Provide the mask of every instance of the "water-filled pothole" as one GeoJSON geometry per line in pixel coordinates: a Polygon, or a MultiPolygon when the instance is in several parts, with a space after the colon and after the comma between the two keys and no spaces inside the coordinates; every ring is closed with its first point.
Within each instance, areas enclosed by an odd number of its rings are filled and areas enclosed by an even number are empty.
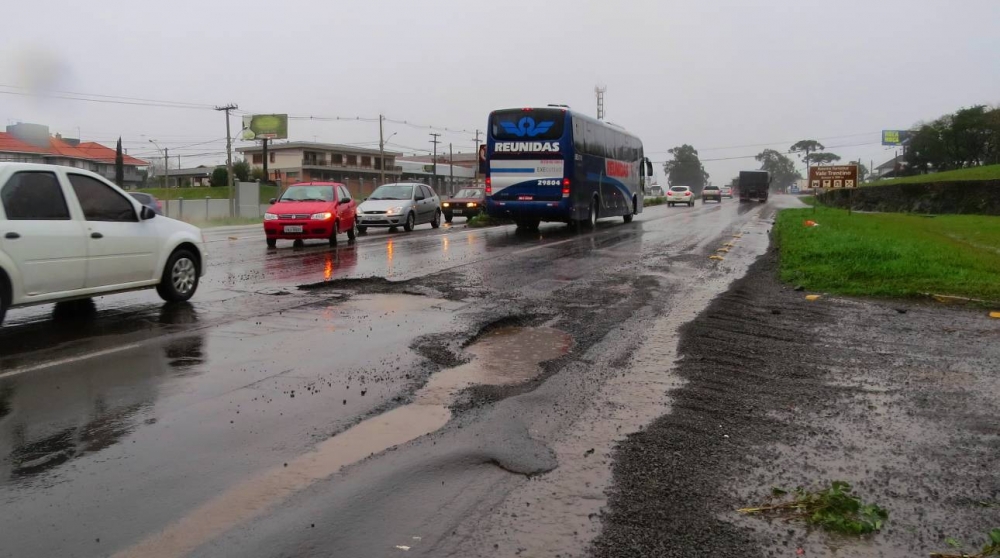
{"type": "Polygon", "coordinates": [[[317,481],[330,477],[341,469],[372,455],[431,433],[443,427],[451,418],[449,406],[460,391],[473,385],[510,385],[530,380],[541,372],[540,364],[566,354],[572,346],[572,337],[560,330],[544,327],[510,327],[497,329],[485,334],[466,349],[473,357],[469,362],[434,374],[426,385],[415,394],[413,402],[368,419],[317,445],[314,450],[240,483],[190,513],[169,527],[116,556],[156,557],[184,555],[236,525],[251,519],[317,481]]]}

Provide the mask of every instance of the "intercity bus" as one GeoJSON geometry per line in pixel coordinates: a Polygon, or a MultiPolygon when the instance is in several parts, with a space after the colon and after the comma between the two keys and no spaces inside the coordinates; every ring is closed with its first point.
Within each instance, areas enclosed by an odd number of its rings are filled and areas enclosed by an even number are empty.
{"type": "Polygon", "coordinates": [[[644,156],[641,140],[616,125],[604,122],[559,106],[498,110],[490,113],[486,147],[480,166],[485,178],[487,213],[493,217],[515,220],[519,228],[535,228],[542,221],[575,223],[593,227],[599,218],[621,216],[627,224],[642,210],[645,189],[652,180],[652,163],[644,156]]]}

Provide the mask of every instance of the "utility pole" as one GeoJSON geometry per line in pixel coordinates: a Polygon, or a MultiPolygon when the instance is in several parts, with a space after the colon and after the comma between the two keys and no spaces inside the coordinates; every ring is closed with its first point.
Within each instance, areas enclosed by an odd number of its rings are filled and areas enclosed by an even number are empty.
{"type": "Polygon", "coordinates": [[[164,172],[164,176],[165,188],[169,188],[169,161],[168,148],[164,148],[164,163],[165,167],[164,172]]]}
{"type": "Polygon", "coordinates": [[[481,133],[477,128],[476,132],[476,136],[474,140],[476,148],[475,151],[477,161],[474,172],[474,184],[478,184],[479,178],[479,166],[480,168],[479,156],[480,134],[481,133]]]}
{"type": "Polygon", "coordinates": [[[604,95],[607,90],[607,86],[595,86],[595,92],[597,100],[597,120],[603,120],[605,115],[604,104],[604,95]]]}
{"type": "Polygon", "coordinates": [[[432,163],[432,188],[436,183],[437,175],[436,171],[437,157],[437,145],[441,142],[437,139],[442,135],[439,133],[429,133],[434,138],[430,141],[434,146],[433,150],[432,163]]]}
{"type": "Polygon", "coordinates": [[[380,138],[379,140],[380,162],[380,185],[385,184],[385,163],[384,140],[384,134],[383,125],[384,117],[381,113],[379,116],[379,134],[380,138]]]}
{"type": "Polygon", "coordinates": [[[227,181],[230,211],[230,216],[233,217],[236,215],[236,209],[234,197],[234,182],[232,158],[230,120],[230,111],[239,108],[236,104],[230,104],[224,106],[216,107],[215,110],[225,112],[226,120],[226,143],[227,157],[227,181]]]}
{"type": "Polygon", "coordinates": [[[262,155],[262,164],[263,168],[264,180],[265,184],[269,184],[268,158],[268,138],[263,138],[262,141],[263,154],[262,155]]]}
{"type": "Polygon", "coordinates": [[[450,159],[449,168],[450,173],[449,176],[449,195],[454,195],[454,167],[453,148],[452,143],[449,143],[449,161],[450,159]]]}

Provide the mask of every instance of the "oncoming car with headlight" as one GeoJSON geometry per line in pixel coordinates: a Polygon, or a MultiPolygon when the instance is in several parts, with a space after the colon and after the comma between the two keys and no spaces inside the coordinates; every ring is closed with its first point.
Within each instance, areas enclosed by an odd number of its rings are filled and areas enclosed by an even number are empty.
{"type": "Polygon", "coordinates": [[[359,232],[364,233],[370,227],[389,227],[391,232],[401,225],[408,232],[412,231],[415,226],[422,223],[430,223],[435,230],[440,226],[442,211],[439,197],[429,186],[419,183],[394,183],[380,186],[356,210],[359,232]]]}
{"type": "Polygon", "coordinates": [[[470,187],[461,189],[451,198],[441,203],[444,216],[446,222],[451,223],[454,216],[462,216],[468,218],[479,215],[484,211],[485,196],[485,192],[483,188],[470,187]]]}
{"type": "Polygon", "coordinates": [[[337,234],[346,232],[349,240],[354,240],[356,236],[356,205],[346,186],[340,183],[312,182],[291,185],[278,199],[272,199],[269,207],[264,216],[264,228],[268,247],[275,247],[278,239],[294,240],[297,245],[301,245],[304,239],[325,239],[332,246],[337,244],[337,234]]]}

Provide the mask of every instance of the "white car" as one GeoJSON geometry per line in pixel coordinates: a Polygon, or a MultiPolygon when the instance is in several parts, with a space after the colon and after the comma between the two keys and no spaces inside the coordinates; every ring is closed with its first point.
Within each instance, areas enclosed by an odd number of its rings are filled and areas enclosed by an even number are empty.
{"type": "Polygon", "coordinates": [[[152,287],[167,302],[186,301],[192,297],[206,268],[205,243],[200,228],[161,216],[97,174],[71,167],[22,163],[0,163],[0,323],[8,308],[84,298],[152,287]]]}
{"type": "Polygon", "coordinates": [[[690,206],[695,206],[694,195],[690,187],[686,186],[671,186],[667,192],[667,203],[669,207],[678,204],[684,204],[690,206]]]}

